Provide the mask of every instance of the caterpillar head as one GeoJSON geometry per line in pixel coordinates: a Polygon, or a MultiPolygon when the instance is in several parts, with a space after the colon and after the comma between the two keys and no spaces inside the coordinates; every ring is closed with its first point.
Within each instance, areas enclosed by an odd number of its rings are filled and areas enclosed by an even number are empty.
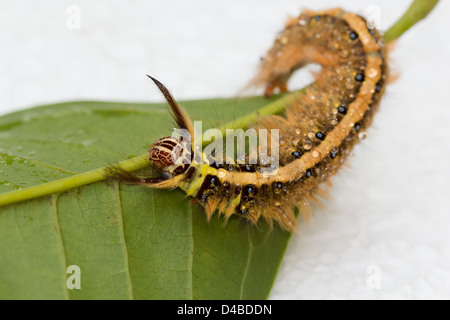
{"type": "MultiPolygon", "coordinates": [[[[185,130],[189,135],[187,139],[185,139],[183,134],[181,140],[171,137],[164,137],[158,140],[149,147],[149,159],[154,167],[163,172],[159,180],[169,180],[184,173],[189,168],[192,157],[190,138],[193,134],[194,131],[192,123],[187,114],[178,104],[165,86],[155,78],[148,76],[156,85],[164,96],[170,107],[170,110],[179,130],[185,130]]],[[[169,186],[167,182],[164,186],[169,186]]]]}
{"type": "Polygon", "coordinates": [[[162,137],[150,146],[149,150],[149,159],[154,167],[162,171],[161,178],[165,180],[169,179],[186,171],[189,166],[190,160],[190,153],[187,144],[184,142],[172,137],[162,137]]]}

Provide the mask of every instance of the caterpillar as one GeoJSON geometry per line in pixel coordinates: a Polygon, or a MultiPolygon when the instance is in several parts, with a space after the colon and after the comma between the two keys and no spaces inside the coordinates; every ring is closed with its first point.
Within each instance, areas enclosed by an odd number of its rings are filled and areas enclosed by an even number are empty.
{"type": "MultiPolygon", "coordinates": [[[[149,161],[160,173],[158,177],[141,178],[126,172],[119,173],[124,180],[151,188],[180,188],[202,205],[209,221],[215,212],[224,216],[226,221],[233,215],[239,215],[254,224],[262,218],[272,229],[274,222],[289,233],[296,229],[297,221],[294,211],[296,206],[305,217],[310,215],[310,200],[315,201],[322,190],[319,186],[337,172],[362,133],[370,124],[384,92],[388,75],[387,50],[381,35],[377,30],[368,28],[365,18],[338,8],[319,12],[305,11],[295,18],[290,18],[261,63],[260,70],[250,85],[265,86],[265,96],[271,96],[276,90],[287,91],[288,80],[296,70],[310,63],[320,64],[321,70],[314,83],[289,103],[284,114],[265,117],[255,123],[254,128],[279,128],[279,166],[275,174],[263,174],[261,169],[269,165],[261,163],[240,165],[208,163],[193,160],[196,154],[188,141],[171,137],[163,137],[149,147],[149,161]]],[[[154,78],[150,77],[162,93],[170,106],[172,114],[179,128],[194,134],[193,125],[187,114],[178,104],[164,85],[154,78]]]]}

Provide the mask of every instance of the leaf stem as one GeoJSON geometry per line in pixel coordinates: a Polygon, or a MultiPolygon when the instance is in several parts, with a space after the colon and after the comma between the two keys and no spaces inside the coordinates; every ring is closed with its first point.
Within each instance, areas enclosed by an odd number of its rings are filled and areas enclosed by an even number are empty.
{"type": "MultiPolygon", "coordinates": [[[[105,166],[101,168],[95,169],[90,171],[42,184],[18,190],[0,194],[0,206],[11,204],[16,202],[23,201],[55,193],[59,193],[78,187],[103,180],[108,177],[105,166]]],[[[139,156],[116,163],[118,166],[127,171],[135,171],[149,165],[149,161],[145,160],[147,154],[139,156]]]]}
{"type": "Polygon", "coordinates": [[[398,21],[385,32],[384,37],[386,43],[392,42],[397,39],[405,32],[418,22],[423,19],[429,14],[439,1],[440,0],[415,0],[408,9],[398,21]]]}
{"type": "MultiPolygon", "coordinates": [[[[95,182],[103,180],[107,178],[106,167],[97,169],[69,177],[15,191],[0,194],[0,206],[31,199],[55,193],[63,192],[78,187],[95,182]]],[[[397,39],[405,32],[418,22],[426,17],[431,10],[435,7],[439,0],[415,0],[403,15],[385,34],[384,38],[387,44],[397,39]]],[[[259,117],[264,116],[282,113],[291,100],[295,98],[305,90],[303,89],[283,96],[279,99],[265,106],[258,110],[247,115],[225,124],[218,129],[226,136],[226,129],[246,128],[256,121],[259,117]]],[[[146,160],[147,154],[145,154],[120,162],[116,164],[126,171],[134,171],[149,166],[150,162],[146,160]]]]}
{"type": "MultiPolygon", "coordinates": [[[[244,129],[247,128],[252,124],[256,122],[260,117],[278,114],[281,114],[289,104],[291,100],[295,100],[298,95],[304,93],[306,88],[304,88],[297,91],[284,95],[280,98],[257,110],[239,118],[224,124],[218,128],[225,137],[226,135],[226,129],[236,129],[240,128],[244,129]]],[[[209,141],[205,141],[204,144],[210,143],[209,141]]]]}

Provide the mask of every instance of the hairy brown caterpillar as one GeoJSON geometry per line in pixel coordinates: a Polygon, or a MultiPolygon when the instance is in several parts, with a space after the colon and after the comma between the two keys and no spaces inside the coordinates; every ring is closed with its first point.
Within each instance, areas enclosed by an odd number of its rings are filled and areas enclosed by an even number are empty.
{"type": "MultiPolygon", "coordinates": [[[[255,128],[279,128],[279,167],[275,174],[263,174],[261,169],[268,166],[262,163],[241,165],[231,164],[212,164],[194,160],[195,153],[191,144],[187,141],[170,137],[161,138],[149,148],[149,160],[161,173],[159,177],[140,178],[128,173],[120,173],[122,179],[152,188],[180,188],[193,197],[204,207],[209,220],[215,211],[229,219],[235,213],[255,223],[262,217],[271,227],[276,221],[283,230],[294,231],[296,223],[294,208],[298,207],[302,214],[309,215],[310,209],[309,200],[313,200],[320,191],[319,185],[329,179],[342,164],[353,146],[358,142],[360,133],[368,127],[381,99],[388,74],[386,51],[382,37],[377,30],[368,28],[365,19],[353,13],[344,12],[341,8],[320,12],[305,11],[298,17],[289,20],[262,62],[259,74],[252,81],[252,85],[265,85],[265,96],[270,96],[275,90],[286,91],[288,81],[294,71],[312,62],[321,65],[321,72],[316,77],[315,83],[291,102],[283,116],[268,116],[255,124],[255,128]]],[[[152,78],[167,100],[179,128],[187,130],[193,137],[194,132],[193,125],[186,114],[178,105],[164,85],[152,78]]]]}

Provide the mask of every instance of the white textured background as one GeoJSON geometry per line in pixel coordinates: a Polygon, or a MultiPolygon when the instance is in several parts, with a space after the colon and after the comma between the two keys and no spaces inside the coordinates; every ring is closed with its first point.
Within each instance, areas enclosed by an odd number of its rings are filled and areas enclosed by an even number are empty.
{"type": "MultiPolygon", "coordinates": [[[[335,178],[330,200],[324,210],[315,208],[313,221],[292,238],[270,298],[275,299],[413,299],[450,298],[450,82],[449,1],[442,1],[429,17],[402,37],[392,55],[392,68],[400,74],[399,80],[390,86],[365,140],[356,147],[347,167],[335,178]],[[372,269],[380,280],[380,288],[373,290],[366,283],[373,278],[372,269]]],[[[161,100],[160,95],[145,77],[146,73],[152,74],[168,85],[178,99],[234,96],[253,75],[260,57],[269,48],[288,15],[298,15],[300,8],[323,9],[339,6],[366,15],[367,7],[377,5],[381,14],[381,27],[386,30],[405,10],[412,1],[298,0],[271,1],[265,0],[225,1],[71,0],[15,1],[0,0],[0,114],[48,103],[75,100],[103,100],[148,102],[161,100]],[[71,5],[81,12],[81,29],[72,30],[66,26],[71,20],[71,5]]],[[[295,77],[293,85],[299,87],[309,79],[308,75],[300,74],[295,77]]]]}

